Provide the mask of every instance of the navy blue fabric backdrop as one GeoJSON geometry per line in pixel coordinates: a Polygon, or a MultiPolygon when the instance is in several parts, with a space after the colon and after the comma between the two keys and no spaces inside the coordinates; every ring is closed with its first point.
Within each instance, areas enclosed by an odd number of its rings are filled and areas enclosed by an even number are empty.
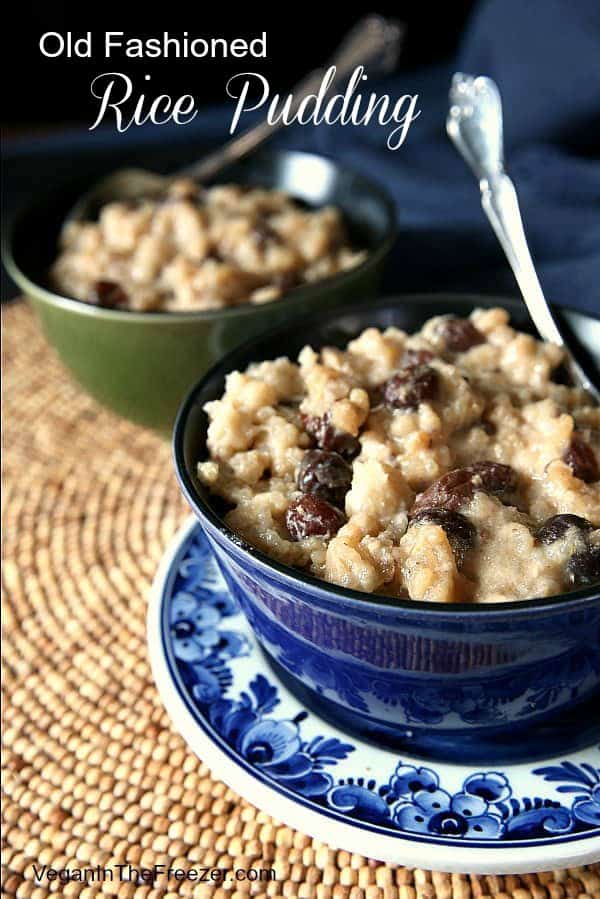
{"type": "MultiPolygon", "coordinates": [[[[508,169],[516,183],[531,247],[547,296],[554,301],[600,314],[600,0],[529,0],[483,0],[470,22],[456,59],[448,65],[394,77],[377,84],[376,90],[394,95],[419,92],[421,115],[413,124],[404,146],[394,153],[385,147],[389,127],[290,127],[275,139],[278,144],[327,153],[380,180],[393,194],[398,207],[399,237],[386,277],[387,291],[468,289],[483,292],[516,293],[516,285],[480,207],[476,183],[444,134],[448,87],[453,70],[490,75],[498,82],[503,98],[508,169]]],[[[65,133],[40,140],[7,142],[4,152],[4,207],[8,214],[46,184],[77,175],[99,174],[121,164],[134,162],[163,170],[201,156],[205,150],[225,139],[232,111],[230,107],[203,111],[190,126],[131,129],[121,136],[110,131],[65,133]]]]}

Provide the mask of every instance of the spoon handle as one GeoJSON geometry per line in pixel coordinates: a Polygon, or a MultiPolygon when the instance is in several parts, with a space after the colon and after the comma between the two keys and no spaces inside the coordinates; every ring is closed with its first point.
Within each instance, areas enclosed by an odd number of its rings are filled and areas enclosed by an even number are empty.
{"type": "Polygon", "coordinates": [[[450,94],[450,107],[447,123],[448,135],[474,172],[479,182],[482,206],[503,248],[536,328],[546,341],[562,346],[564,342],[544,296],[526,240],[515,187],[508,175],[504,171],[503,150],[502,106],[497,86],[491,79],[481,76],[476,78],[458,73],[453,78],[450,94]]]}
{"type": "MultiPolygon", "coordinates": [[[[324,74],[333,65],[336,71],[330,85],[330,89],[340,84],[360,65],[373,72],[390,72],[398,59],[404,29],[400,22],[374,14],[362,19],[349,31],[329,61],[327,65],[308,74],[292,91],[294,99],[290,112],[295,112],[305,97],[318,91],[324,74]]],[[[281,117],[274,125],[262,121],[201,160],[178,173],[202,181],[211,179],[227,165],[242,158],[275,133],[284,123],[281,117]]]]}
{"type": "Polygon", "coordinates": [[[513,182],[507,174],[500,174],[481,186],[481,200],[483,208],[503,248],[535,325],[542,337],[547,341],[562,346],[564,342],[545,299],[530,253],[526,240],[516,192],[513,182]]]}

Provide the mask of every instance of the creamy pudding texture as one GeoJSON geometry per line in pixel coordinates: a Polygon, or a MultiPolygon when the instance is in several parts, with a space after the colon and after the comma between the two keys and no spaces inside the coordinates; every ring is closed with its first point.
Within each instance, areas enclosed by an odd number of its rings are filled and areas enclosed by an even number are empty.
{"type": "Polygon", "coordinates": [[[227,376],[224,397],[207,404],[209,459],[198,463],[199,479],[229,506],[224,520],[239,535],[275,559],[344,587],[424,601],[485,603],[549,596],[600,582],[600,411],[581,390],[560,383],[564,351],[511,328],[504,309],[475,310],[468,319],[446,316],[429,319],[418,333],[368,328],[344,349],[304,347],[296,362],[285,358],[257,363],[227,376]]]}
{"type": "Polygon", "coordinates": [[[291,197],[281,191],[226,185],[203,189],[190,180],[179,179],[162,199],[134,203],[114,202],[102,207],[98,222],[68,222],[61,235],[61,252],[51,271],[52,282],[63,294],[108,308],[126,308],[142,311],[186,311],[220,309],[245,303],[260,304],[277,300],[292,288],[328,277],[358,265],[367,255],[351,248],[342,216],[337,208],[329,206],[314,210],[300,207],[291,197]]]}

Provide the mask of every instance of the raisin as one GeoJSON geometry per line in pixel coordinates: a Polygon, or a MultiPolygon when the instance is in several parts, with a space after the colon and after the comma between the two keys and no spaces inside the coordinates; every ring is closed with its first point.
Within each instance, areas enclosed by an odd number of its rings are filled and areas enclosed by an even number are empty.
{"type": "Polygon", "coordinates": [[[412,510],[414,514],[424,509],[435,508],[442,508],[452,511],[456,511],[473,497],[474,491],[470,473],[464,469],[455,469],[442,476],[416,497],[412,510]]]}
{"type": "Polygon", "coordinates": [[[571,585],[576,587],[592,585],[600,581],[600,546],[593,545],[573,555],[569,560],[566,566],[566,570],[569,581],[571,585]]]}
{"type": "Polygon", "coordinates": [[[592,448],[581,436],[578,432],[574,432],[572,436],[570,444],[563,456],[563,460],[570,468],[575,477],[587,483],[595,482],[600,479],[600,472],[594,452],[592,448]]]}
{"type": "Polygon", "coordinates": [[[452,548],[456,558],[457,567],[461,568],[466,554],[473,544],[476,536],[476,529],[466,517],[457,512],[446,509],[429,508],[420,510],[411,520],[411,525],[422,523],[430,523],[440,526],[444,531],[452,548]]]}
{"type": "Polygon", "coordinates": [[[473,497],[475,491],[479,490],[496,495],[501,495],[516,488],[516,474],[510,466],[490,461],[482,461],[467,467],[453,470],[442,476],[417,497],[413,506],[413,514],[423,509],[438,508],[456,511],[473,497]]]}
{"type": "Polygon", "coordinates": [[[351,460],[359,454],[361,448],[358,439],[347,432],[339,430],[332,425],[329,412],[322,416],[313,416],[301,415],[302,421],[305,430],[314,440],[319,448],[338,453],[346,459],[351,460]]]}
{"type": "Polygon", "coordinates": [[[572,514],[559,514],[548,518],[540,528],[536,531],[536,538],[542,543],[548,545],[563,537],[570,528],[576,528],[583,533],[593,529],[591,523],[585,518],[572,514]]]}
{"type": "Polygon", "coordinates": [[[305,453],[300,466],[297,483],[298,487],[303,493],[316,495],[339,507],[343,508],[345,496],[350,488],[352,477],[352,468],[338,453],[315,449],[305,453]]]}
{"type": "Polygon", "coordinates": [[[472,347],[485,342],[485,337],[473,324],[469,319],[449,317],[441,322],[439,326],[439,333],[444,342],[446,349],[452,352],[463,352],[468,350],[472,347]]]}
{"type": "Polygon", "coordinates": [[[470,473],[475,489],[481,489],[488,493],[495,495],[502,495],[514,490],[517,486],[517,476],[515,471],[508,465],[501,463],[490,461],[481,461],[466,467],[466,471],[470,473]]]}
{"type": "Polygon", "coordinates": [[[108,280],[97,280],[94,285],[92,295],[92,302],[104,308],[114,308],[118,306],[126,305],[128,301],[128,296],[125,290],[116,282],[108,280]]]}
{"type": "Polygon", "coordinates": [[[431,362],[435,357],[433,352],[425,349],[406,349],[401,358],[401,366],[405,367],[409,366],[425,364],[431,362]]]}
{"type": "Polygon", "coordinates": [[[291,502],[286,514],[286,526],[291,537],[295,542],[310,536],[333,536],[345,522],[345,517],[340,510],[325,500],[313,494],[305,494],[291,502]]]}
{"type": "Polygon", "coordinates": [[[383,389],[383,396],[386,406],[395,409],[416,409],[421,401],[434,398],[437,392],[438,380],[437,372],[428,365],[422,364],[421,365],[409,366],[401,369],[386,382],[383,389]]]}

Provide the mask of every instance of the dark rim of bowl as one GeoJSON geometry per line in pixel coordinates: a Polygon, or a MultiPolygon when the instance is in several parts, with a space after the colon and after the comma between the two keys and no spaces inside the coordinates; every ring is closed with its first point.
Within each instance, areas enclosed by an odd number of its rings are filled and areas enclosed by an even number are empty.
{"type": "MultiPolygon", "coordinates": [[[[206,519],[238,550],[247,555],[262,568],[276,572],[282,578],[296,584],[303,584],[323,591],[329,600],[339,600],[363,610],[379,607],[392,607],[404,612],[429,613],[439,618],[453,618],[457,612],[473,616],[501,617],[507,613],[525,615],[562,606],[570,611],[575,607],[600,602],[600,584],[552,596],[495,603],[446,603],[412,600],[376,593],[366,593],[334,584],[277,561],[252,545],[225,524],[208,503],[200,495],[193,481],[188,475],[184,459],[183,445],[188,416],[205,384],[218,377],[223,378],[231,369],[230,360],[256,343],[271,339],[293,327],[297,328],[314,323],[315,315],[309,314],[286,324],[273,327],[233,349],[208,371],[190,390],[179,408],[174,426],[172,446],[176,475],[181,489],[195,513],[201,520],[206,519]]],[[[479,303],[489,306],[493,303],[515,308],[520,302],[512,298],[473,294],[418,293],[394,298],[394,302],[443,302],[460,301],[475,306],[479,303]]],[[[366,306],[355,304],[323,318],[364,313],[366,306]]],[[[384,298],[370,305],[373,311],[391,305],[392,298],[384,298]]],[[[600,322],[598,317],[561,305],[561,310],[578,314],[600,322]]],[[[312,602],[318,598],[311,595],[312,602]]]]}
{"type": "Polygon", "coordinates": [[[4,263],[9,274],[25,294],[36,294],[51,304],[66,309],[71,309],[79,313],[109,318],[150,321],[168,321],[198,319],[206,320],[263,313],[276,303],[285,302],[294,308],[313,294],[316,288],[334,289],[374,266],[388,253],[394,243],[397,231],[395,218],[396,212],[395,202],[385,188],[377,182],[350,167],[342,165],[328,155],[292,150],[260,151],[260,155],[269,158],[289,156],[299,156],[324,160],[339,170],[359,178],[385,208],[388,220],[386,233],[374,248],[368,251],[365,260],[355,267],[294,288],[272,303],[260,304],[243,303],[238,305],[212,310],[168,311],[151,311],[145,312],[129,309],[116,309],[101,307],[76,298],[64,296],[47,286],[33,281],[16,263],[13,253],[14,231],[27,215],[32,207],[27,207],[16,216],[9,228],[3,250],[4,263]]]}

